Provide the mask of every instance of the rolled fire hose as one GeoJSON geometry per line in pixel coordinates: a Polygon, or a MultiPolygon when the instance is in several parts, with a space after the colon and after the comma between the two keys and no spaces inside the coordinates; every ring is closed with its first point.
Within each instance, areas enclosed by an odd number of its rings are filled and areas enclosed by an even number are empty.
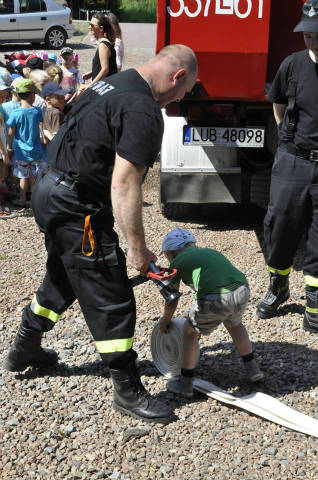
{"type": "MultiPolygon", "coordinates": [[[[272,422],[283,426],[295,431],[309,435],[318,438],[318,420],[297,411],[287,406],[278,400],[268,395],[259,392],[255,392],[239,398],[235,397],[212,383],[199,378],[194,378],[194,388],[212,398],[221,402],[244,410],[252,413],[272,422]]],[[[181,318],[174,318],[168,333],[162,334],[159,327],[159,323],[156,324],[152,332],[151,339],[151,351],[154,363],[161,374],[168,378],[180,375],[181,365],[181,349],[182,329],[185,319],[181,318]]],[[[198,347],[198,361],[200,352],[198,347]]]]}

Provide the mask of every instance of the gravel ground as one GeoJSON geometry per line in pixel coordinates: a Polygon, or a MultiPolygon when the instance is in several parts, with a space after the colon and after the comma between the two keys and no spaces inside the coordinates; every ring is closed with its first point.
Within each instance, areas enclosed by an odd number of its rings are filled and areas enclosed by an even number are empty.
{"type": "MultiPolygon", "coordinates": [[[[135,288],[138,318],[135,343],[143,382],[150,391],[173,404],[179,420],[167,426],[147,425],[111,410],[112,388],[108,372],[101,364],[77,302],[68,310],[52,332],[47,333],[43,343],[54,347],[60,354],[60,363],[54,371],[27,370],[21,374],[9,374],[2,370],[2,363],[20,322],[21,311],[39,285],[44,272],[45,256],[43,236],[38,232],[30,209],[18,211],[18,216],[0,223],[0,340],[3,346],[0,357],[0,480],[111,479],[115,480],[166,479],[175,480],[222,479],[317,479],[317,440],[294,432],[197,394],[193,401],[180,400],[165,391],[165,383],[152,363],[149,346],[150,335],[156,318],[161,313],[162,301],[154,285],[146,283],[135,288]]],[[[317,336],[302,331],[302,318],[305,304],[300,252],[291,279],[291,298],[273,320],[259,320],[254,314],[257,303],[267,288],[267,277],[261,247],[261,220],[254,215],[239,214],[236,210],[226,214],[211,210],[201,217],[169,221],[161,215],[158,204],[158,163],[144,183],[144,221],[149,249],[159,253],[162,236],[170,229],[179,226],[189,229],[197,237],[199,245],[210,246],[223,252],[249,279],[252,297],[244,319],[266,379],[257,389],[277,398],[291,407],[312,416],[317,415],[317,336]]],[[[202,341],[200,363],[196,374],[239,396],[254,391],[245,381],[239,359],[224,328],[202,341]]],[[[146,49],[136,51],[127,49],[125,66],[137,65],[153,52],[146,49]]],[[[82,71],[88,68],[94,50],[83,48],[80,53],[82,71]]],[[[191,295],[184,289],[179,315],[191,305],[191,295]]],[[[130,277],[137,273],[129,270],[130,277]]]]}

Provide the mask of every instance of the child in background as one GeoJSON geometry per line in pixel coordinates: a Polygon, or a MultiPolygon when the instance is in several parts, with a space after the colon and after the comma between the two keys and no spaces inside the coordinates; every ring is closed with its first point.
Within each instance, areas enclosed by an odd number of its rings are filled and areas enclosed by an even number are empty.
{"type": "Polygon", "coordinates": [[[61,67],[63,74],[63,78],[61,82],[61,87],[68,92],[65,97],[65,101],[68,103],[72,102],[76,96],[76,88],[77,82],[76,77],[74,73],[72,64],[73,60],[73,49],[69,47],[65,47],[61,49],[60,58],[62,63],[61,67]]]}
{"type": "MultiPolygon", "coordinates": [[[[7,145],[8,139],[8,132],[9,128],[7,122],[11,114],[15,109],[20,108],[20,99],[14,89],[16,84],[20,79],[21,77],[14,80],[11,85],[11,100],[3,103],[0,107],[0,114],[2,117],[5,124],[6,132],[6,137],[4,145],[7,145]]],[[[8,167],[7,179],[8,185],[8,193],[11,197],[15,197],[17,192],[17,183],[16,178],[12,176],[13,166],[13,161],[11,158],[8,167]]],[[[15,146],[13,141],[13,151],[15,146]]]]}
{"type": "Polygon", "coordinates": [[[59,84],[62,82],[63,78],[63,72],[60,66],[56,64],[52,64],[46,69],[46,73],[49,75],[50,79],[50,81],[55,82],[59,84]]]}
{"type": "MultiPolygon", "coordinates": [[[[177,289],[181,280],[195,291],[195,302],[189,311],[187,320],[184,325],[182,347],[182,361],[181,376],[167,380],[167,390],[191,399],[193,395],[193,379],[196,360],[197,344],[200,335],[208,335],[222,323],[230,334],[241,356],[245,368],[247,379],[251,382],[259,381],[264,377],[255,360],[248,334],[242,323],[242,317],[250,297],[249,287],[245,276],[231,264],[229,260],[220,253],[209,248],[197,248],[195,237],[188,231],[180,228],[176,228],[168,233],[164,238],[162,245],[162,250],[170,263],[170,267],[178,269],[173,281],[177,289]]],[[[178,304],[179,298],[164,308],[164,313],[160,321],[160,329],[164,334],[168,331],[170,323],[178,304]]]]}
{"type": "Polygon", "coordinates": [[[61,88],[59,84],[55,82],[47,82],[43,87],[42,91],[42,95],[45,99],[47,103],[47,107],[44,116],[44,120],[43,125],[44,133],[48,141],[51,141],[52,139],[58,131],[64,117],[63,110],[65,102],[64,96],[67,92],[61,88]]]}
{"type": "Polygon", "coordinates": [[[16,84],[16,91],[21,101],[21,107],[14,110],[6,123],[9,127],[8,138],[8,145],[7,150],[9,155],[14,153],[14,168],[13,175],[20,179],[20,198],[12,203],[16,206],[22,207],[26,207],[26,195],[28,187],[32,190],[35,179],[43,165],[43,151],[40,136],[41,131],[44,144],[46,141],[43,130],[43,115],[41,109],[37,107],[33,107],[33,103],[35,99],[36,85],[29,79],[21,79],[16,84]],[[15,138],[15,148],[13,152],[12,146],[15,138]]]}
{"type": "Polygon", "coordinates": [[[122,38],[122,32],[119,23],[118,19],[115,14],[111,13],[110,12],[107,16],[107,17],[114,31],[115,35],[115,41],[114,46],[116,53],[116,60],[117,68],[118,72],[122,70],[122,65],[124,53],[124,44],[122,38]]]}
{"type": "MultiPolygon", "coordinates": [[[[29,75],[29,79],[33,81],[38,91],[41,92],[43,85],[50,80],[50,78],[46,71],[42,70],[32,70],[29,75]]],[[[46,108],[46,104],[42,96],[37,93],[35,95],[35,101],[33,102],[33,106],[36,107],[40,107],[42,111],[43,116],[46,108]]]]}
{"type": "Polygon", "coordinates": [[[85,83],[84,82],[82,75],[79,70],[79,56],[78,52],[74,52],[73,54],[72,67],[71,71],[74,73],[76,80],[76,91],[78,92],[80,89],[80,85],[85,83]]]}
{"type": "MultiPolygon", "coordinates": [[[[9,158],[5,147],[6,143],[6,128],[4,120],[2,115],[0,112],[0,219],[5,218],[12,216],[12,215],[9,209],[4,207],[3,200],[3,192],[5,191],[5,187],[4,182],[7,176],[7,166],[9,163],[9,158]]],[[[5,81],[0,80],[0,104],[4,102],[6,98],[7,93],[10,88],[3,82],[5,81]]]]}

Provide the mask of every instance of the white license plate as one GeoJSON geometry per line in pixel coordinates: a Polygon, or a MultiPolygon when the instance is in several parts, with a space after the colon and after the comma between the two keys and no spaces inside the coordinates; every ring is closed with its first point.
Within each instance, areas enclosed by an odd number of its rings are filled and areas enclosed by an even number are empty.
{"type": "Polygon", "coordinates": [[[237,147],[261,148],[264,146],[265,128],[245,128],[211,127],[199,127],[185,126],[183,132],[183,144],[186,146],[214,146],[237,147]]]}

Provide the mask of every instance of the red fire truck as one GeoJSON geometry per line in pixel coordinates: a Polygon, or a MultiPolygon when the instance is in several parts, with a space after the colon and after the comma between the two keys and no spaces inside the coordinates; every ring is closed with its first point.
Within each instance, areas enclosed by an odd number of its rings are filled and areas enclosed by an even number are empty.
{"type": "Polygon", "coordinates": [[[301,16],[303,0],[157,0],[157,51],[169,44],[184,44],[192,48],[197,56],[199,68],[198,80],[192,92],[181,102],[168,105],[164,112],[165,130],[161,154],[160,189],[160,200],[163,213],[168,216],[173,215],[177,207],[183,204],[235,203],[244,205],[253,204],[266,207],[268,198],[270,170],[277,144],[276,126],[272,112],[272,106],[266,99],[266,93],[282,60],[292,52],[305,48],[302,35],[292,31],[301,16]]]}

